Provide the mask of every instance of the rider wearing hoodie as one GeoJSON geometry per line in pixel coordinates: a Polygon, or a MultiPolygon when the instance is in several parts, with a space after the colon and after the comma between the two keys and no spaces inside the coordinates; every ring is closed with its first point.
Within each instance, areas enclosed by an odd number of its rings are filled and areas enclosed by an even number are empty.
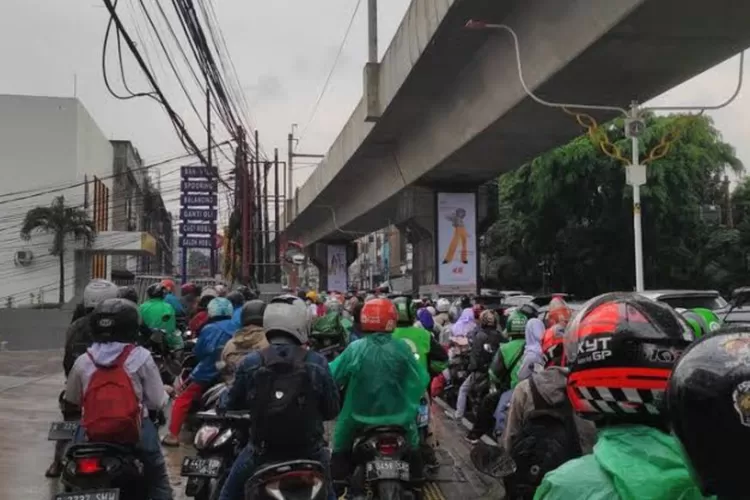
{"type": "MultiPolygon", "coordinates": [[[[545,331],[542,341],[542,349],[545,361],[545,369],[532,375],[518,384],[513,392],[507,416],[506,426],[502,436],[502,442],[504,450],[511,450],[514,442],[520,435],[525,421],[535,409],[534,398],[531,385],[533,380],[534,387],[543,400],[552,408],[560,407],[567,403],[566,385],[568,372],[564,366],[563,345],[563,339],[564,329],[570,317],[570,310],[566,307],[564,312],[555,315],[549,314],[550,322],[555,322],[545,331]]],[[[592,422],[574,416],[581,449],[584,455],[590,453],[596,440],[596,428],[592,422]]]]}
{"type": "Polygon", "coordinates": [[[202,332],[194,348],[193,353],[198,363],[190,374],[189,381],[174,401],[169,426],[169,432],[161,442],[168,446],[179,446],[179,433],[193,401],[201,397],[202,393],[215,382],[219,377],[217,365],[225,345],[232,337],[237,328],[232,319],[233,307],[230,301],[223,297],[216,297],[208,304],[208,323],[202,328],[202,332]]]}
{"type": "Polygon", "coordinates": [[[691,475],[678,441],[669,431],[669,420],[663,409],[665,390],[675,362],[694,339],[693,332],[671,307],[645,298],[635,293],[610,293],[595,298],[586,303],[565,331],[564,348],[567,366],[570,370],[567,382],[567,393],[574,410],[580,415],[595,422],[598,429],[597,441],[592,453],[570,461],[545,475],[534,496],[536,500],[611,498],[647,500],[668,499],[695,500],[704,498],[691,475]]]}
{"type": "Polygon", "coordinates": [[[244,357],[251,352],[265,348],[269,345],[266,337],[266,333],[263,327],[263,316],[266,305],[263,301],[255,299],[247,302],[240,308],[240,321],[241,327],[227,343],[224,347],[218,367],[228,385],[232,384],[237,367],[244,357]]]}
{"type": "MultiPolygon", "coordinates": [[[[149,417],[149,412],[161,410],[167,403],[169,399],[162,382],[160,373],[149,351],[143,347],[137,345],[140,319],[138,310],[133,303],[125,299],[114,298],[100,302],[90,316],[93,343],[86,353],[78,357],[68,377],[65,394],[65,400],[69,405],[84,406],[81,410],[86,411],[86,391],[94,373],[101,367],[112,366],[123,357],[122,364],[130,380],[143,412],[140,430],[140,441],[137,446],[144,465],[143,469],[148,490],[148,498],[155,500],[171,500],[173,496],[165,461],[159,442],[157,428],[149,417]]],[[[85,436],[85,429],[80,426],[76,436],[76,441],[82,441],[85,436]]]]}

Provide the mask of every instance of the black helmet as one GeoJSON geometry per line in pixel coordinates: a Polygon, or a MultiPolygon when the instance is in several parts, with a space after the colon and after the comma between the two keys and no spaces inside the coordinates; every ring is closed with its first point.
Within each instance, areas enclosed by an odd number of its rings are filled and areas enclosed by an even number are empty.
{"type": "Polygon", "coordinates": [[[235,290],[243,295],[245,301],[253,300],[257,298],[257,296],[248,286],[244,285],[241,285],[235,290]]]}
{"type": "Polygon", "coordinates": [[[529,319],[538,317],[540,310],[538,305],[533,302],[526,302],[518,308],[518,311],[529,319]]]}
{"type": "Polygon", "coordinates": [[[244,295],[239,291],[233,291],[227,295],[227,299],[231,302],[234,308],[238,308],[244,304],[246,299],[244,295]]]}
{"type": "Polygon", "coordinates": [[[165,286],[161,283],[154,283],[148,287],[146,293],[149,298],[164,298],[167,294],[167,290],[165,286]]]}
{"type": "Polygon", "coordinates": [[[266,305],[262,300],[255,299],[247,302],[242,306],[241,317],[241,322],[242,326],[254,325],[263,327],[263,318],[266,305]]]}
{"type": "Polygon", "coordinates": [[[673,369],[667,389],[667,405],[674,432],[681,442],[704,495],[731,498],[747,498],[744,461],[738,459],[750,445],[750,326],[726,326],[692,344],[683,354],[673,369]]]}
{"type": "Polygon", "coordinates": [[[138,295],[136,291],[133,287],[127,286],[118,287],[118,298],[126,299],[134,303],[134,304],[138,304],[139,299],[138,295]]]}
{"type": "Polygon", "coordinates": [[[472,302],[469,296],[464,295],[459,299],[460,303],[461,310],[465,309],[473,307],[472,306],[472,302]]]}
{"type": "Polygon", "coordinates": [[[98,304],[90,316],[93,342],[118,342],[133,343],[137,338],[140,321],[138,309],[134,303],[123,298],[105,299],[98,304]]]}

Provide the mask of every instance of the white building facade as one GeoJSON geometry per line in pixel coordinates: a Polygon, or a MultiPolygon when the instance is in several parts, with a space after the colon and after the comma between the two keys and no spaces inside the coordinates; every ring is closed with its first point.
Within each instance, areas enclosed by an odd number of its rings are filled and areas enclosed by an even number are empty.
{"type": "MultiPolygon", "coordinates": [[[[94,220],[94,178],[98,178],[99,194],[105,185],[107,193],[112,193],[113,147],[80,102],[73,98],[64,98],[0,95],[0,170],[3,179],[0,183],[0,307],[26,305],[36,302],[57,302],[59,286],[59,259],[49,253],[52,241],[52,235],[35,233],[29,242],[19,236],[26,212],[37,206],[48,206],[56,196],[64,196],[66,204],[86,208],[94,220]]],[[[66,245],[64,286],[66,301],[73,298],[76,279],[74,271],[75,249],[81,247],[70,242],[66,245]]],[[[108,194],[104,204],[99,200],[98,218],[109,221],[112,208],[112,197],[108,194]]],[[[97,244],[105,243],[108,238],[104,237],[97,244]]]]}

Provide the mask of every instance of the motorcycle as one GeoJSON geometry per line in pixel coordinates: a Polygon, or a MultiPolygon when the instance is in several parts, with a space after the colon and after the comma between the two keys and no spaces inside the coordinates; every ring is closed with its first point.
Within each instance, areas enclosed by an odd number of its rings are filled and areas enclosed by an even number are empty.
{"type": "Polygon", "coordinates": [[[295,460],[270,464],[262,467],[246,482],[246,500],[322,500],[327,498],[327,493],[324,468],[320,462],[307,460],[295,460]]]}
{"type": "Polygon", "coordinates": [[[246,412],[227,412],[220,416],[214,411],[196,413],[196,419],[202,423],[194,438],[194,446],[197,451],[197,456],[183,458],[180,475],[188,478],[185,492],[186,496],[201,500],[216,499],[219,495],[228,475],[232,465],[249,438],[250,415],[246,412]]]}
{"type": "Polygon", "coordinates": [[[105,443],[81,443],[70,445],[63,458],[63,469],[61,480],[65,493],[70,495],[58,495],[55,499],[114,500],[134,500],[146,498],[147,492],[143,463],[134,447],[105,443]]]}
{"type": "Polygon", "coordinates": [[[410,455],[411,451],[407,442],[404,429],[392,426],[379,426],[367,430],[356,438],[353,447],[353,460],[356,465],[349,484],[352,499],[357,500],[376,498],[382,500],[412,500],[416,498],[411,481],[410,455]]]}

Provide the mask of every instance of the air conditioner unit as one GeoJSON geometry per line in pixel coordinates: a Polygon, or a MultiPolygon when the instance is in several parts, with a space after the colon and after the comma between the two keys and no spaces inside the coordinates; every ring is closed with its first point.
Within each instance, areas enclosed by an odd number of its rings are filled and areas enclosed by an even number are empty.
{"type": "Polygon", "coordinates": [[[14,259],[14,263],[18,266],[27,266],[31,264],[33,260],[33,255],[31,251],[27,250],[21,250],[15,252],[14,259]]]}

